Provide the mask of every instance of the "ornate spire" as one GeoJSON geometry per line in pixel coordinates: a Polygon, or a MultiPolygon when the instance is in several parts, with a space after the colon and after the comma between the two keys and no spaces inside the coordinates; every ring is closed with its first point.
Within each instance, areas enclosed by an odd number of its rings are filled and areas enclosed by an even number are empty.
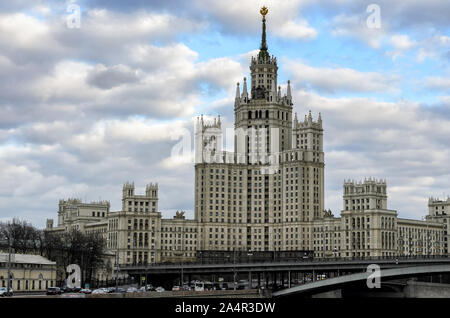
{"type": "Polygon", "coordinates": [[[290,80],[288,80],[287,91],[287,97],[289,101],[290,104],[292,100],[292,98],[291,91],[290,80]]]}
{"type": "Polygon", "coordinates": [[[260,58],[267,59],[271,56],[269,56],[267,44],[266,39],[266,23],[265,25],[266,20],[265,17],[268,13],[268,8],[264,6],[263,6],[260,11],[261,15],[263,16],[262,21],[262,37],[259,55],[257,56],[260,58]]]}
{"type": "Polygon", "coordinates": [[[248,98],[247,86],[246,77],[244,77],[244,81],[243,88],[242,97],[245,98],[246,101],[248,98]]]}

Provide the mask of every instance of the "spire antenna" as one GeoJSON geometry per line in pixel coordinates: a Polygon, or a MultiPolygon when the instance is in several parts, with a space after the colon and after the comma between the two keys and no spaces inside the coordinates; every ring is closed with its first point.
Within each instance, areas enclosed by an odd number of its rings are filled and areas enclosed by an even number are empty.
{"type": "Polygon", "coordinates": [[[262,36],[260,50],[259,55],[260,59],[261,57],[265,58],[269,58],[268,47],[267,48],[266,35],[266,19],[265,17],[268,13],[268,8],[265,6],[263,6],[260,11],[260,14],[263,16],[262,21],[262,36]]]}

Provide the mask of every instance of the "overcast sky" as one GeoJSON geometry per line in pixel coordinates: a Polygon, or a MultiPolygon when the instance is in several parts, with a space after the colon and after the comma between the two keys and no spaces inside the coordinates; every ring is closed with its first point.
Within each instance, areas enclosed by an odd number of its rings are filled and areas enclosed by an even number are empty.
{"type": "Polygon", "coordinates": [[[110,200],[113,210],[120,210],[122,184],[127,181],[135,181],[137,193],[143,193],[147,183],[159,182],[159,206],[164,217],[172,217],[176,210],[186,210],[188,217],[193,217],[194,179],[193,164],[185,158],[173,158],[170,153],[185,131],[192,131],[195,118],[200,115],[221,116],[225,126],[232,127],[235,85],[249,74],[249,60],[259,47],[261,30],[260,6],[268,5],[267,27],[269,52],[278,58],[280,82],[284,90],[288,78],[292,83],[294,110],[301,119],[311,109],[314,119],[321,112],[324,126],[325,174],[325,207],[338,216],[342,208],[342,187],[345,179],[359,180],[369,177],[386,179],[388,187],[388,208],[397,210],[401,217],[420,219],[427,211],[428,196],[444,197],[450,193],[450,0],[382,0],[374,1],[310,0],[268,1],[179,0],[79,0],[75,1],[29,0],[0,0],[0,220],[18,217],[43,228],[46,218],[56,218],[59,199],[75,197],[85,200],[110,200]],[[71,3],[78,4],[82,11],[79,28],[67,17],[75,15],[68,8],[71,3]],[[381,20],[372,20],[374,12],[366,9],[373,2],[379,7],[381,20]]]}

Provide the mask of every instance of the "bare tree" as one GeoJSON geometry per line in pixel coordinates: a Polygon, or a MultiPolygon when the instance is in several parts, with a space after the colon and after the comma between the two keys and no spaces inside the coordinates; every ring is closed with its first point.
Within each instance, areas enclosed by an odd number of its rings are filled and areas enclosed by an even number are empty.
{"type": "Polygon", "coordinates": [[[26,253],[38,251],[41,249],[42,239],[42,231],[36,228],[26,221],[15,218],[11,221],[5,222],[0,222],[0,241],[2,241],[3,249],[7,246],[11,245],[15,252],[16,253],[26,253]]]}
{"type": "Polygon", "coordinates": [[[93,278],[98,270],[104,267],[104,259],[106,243],[102,235],[97,233],[89,234],[84,234],[78,231],[70,231],[72,232],[56,233],[46,233],[44,242],[45,242],[44,254],[50,259],[57,262],[58,268],[58,277],[61,281],[66,276],[65,269],[69,264],[77,264],[80,266],[82,273],[82,282],[90,282],[93,278]]]}
{"type": "Polygon", "coordinates": [[[40,230],[32,226],[30,222],[14,219],[12,221],[4,222],[0,222],[0,249],[7,249],[10,243],[15,253],[29,253],[42,255],[57,263],[57,279],[62,280],[66,278],[66,269],[69,264],[78,264],[82,271],[82,282],[91,282],[97,271],[104,268],[106,242],[102,235],[98,233],[86,234],[76,230],[68,232],[58,233],[53,233],[40,230]]]}

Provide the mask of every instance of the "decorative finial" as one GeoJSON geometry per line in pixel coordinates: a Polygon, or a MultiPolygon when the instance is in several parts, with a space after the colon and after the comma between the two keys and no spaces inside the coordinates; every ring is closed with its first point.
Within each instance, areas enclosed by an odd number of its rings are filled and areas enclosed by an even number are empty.
{"type": "Polygon", "coordinates": [[[260,11],[260,13],[264,18],[268,13],[268,8],[265,6],[263,6],[260,11]]]}

